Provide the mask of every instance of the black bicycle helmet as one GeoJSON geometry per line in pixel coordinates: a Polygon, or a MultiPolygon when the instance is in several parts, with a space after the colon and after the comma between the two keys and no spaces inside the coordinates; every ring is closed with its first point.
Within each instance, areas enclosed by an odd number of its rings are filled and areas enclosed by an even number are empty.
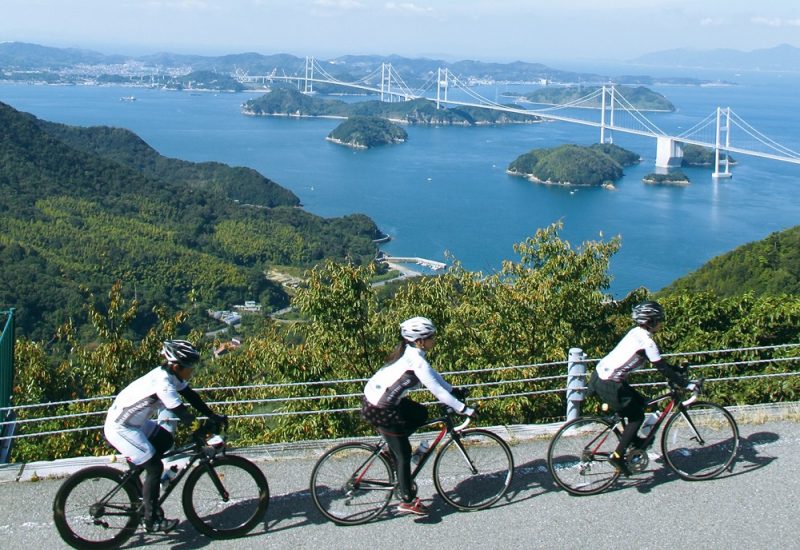
{"type": "Polygon", "coordinates": [[[633,306],[632,311],[632,318],[637,324],[652,328],[658,323],[665,321],[665,313],[663,308],[657,301],[646,301],[633,306]]]}
{"type": "Polygon", "coordinates": [[[192,367],[200,360],[200,352],[189,342],[185,340],[168,340],[163,343],[161,354],[169,363],[176,363],[186,367],[192,367]]]}

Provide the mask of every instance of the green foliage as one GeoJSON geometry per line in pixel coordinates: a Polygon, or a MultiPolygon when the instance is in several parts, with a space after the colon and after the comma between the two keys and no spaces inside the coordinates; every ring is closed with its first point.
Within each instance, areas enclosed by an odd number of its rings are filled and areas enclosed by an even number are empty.
{"type": "Polygon", "coordinates": [[[128,329],[141,338],[158,320],[151,310],[157,306],[176,312],[192,306],[201,309],[226,307],[249,299],[264,300],[265,309],[283,307],[289,299],[284,289],[262,276],[269,264],[280,263],[308,268],[326,257],[369,264],[377,251],[373,240],[382,236],[372,220],[360,214],[327,220],[298,209],[298,197],[252,170],[213,163],[192,163],[164,158],[129,131],[112,128],[77,128],[44,122],[0,103],[0,213],[0,269],[5,274],[0,289],[0,305],[17,307],[19,334],[50,341],[58,326],[71,320],[77,332],[85,332],[90,322],[81,307],[84,287],[95,293],[103,292],[117,281],[124,281],[126,290],[143,305],[128,329]]]}
{"type": "Polygon", "coordinates": [[[375,117],[423,125],[470,125],[492,123],[532,122],[539,119],[534,115],[507,113],[498,113],[492,110],[475,107],[437,109],[435,102],[425,99],[417,99],[400,102],[384,102],[375,100],[353,103],[311,97],[291,89],[277,88],[261,97],[246,102],[242,109],[245,114],[260,116],[267,115],[290,116],[330,116],[346,118],[356,116],[375,117]]]}
{"type": "Polygon", "coordinates": [[[406,142],[408,135],[403,129],[383,118],[371,116],[351,116],[329,133],[328,138],[347,145],[356,147],[369,148],[381,145],[406,142]]]}
{"type": "MultiPolygon", "coordinates": [[[[682,144],[683,155],[681,165],[685,167],[713,167],[715,163],[715,154],[713,149],[691,144],[682,144]]],[[[736,164],[736,161],[729,155],[728,160],[729,164],[736,164]]],[[[721,162],[724,157],[725,153],[721,153],[721,162]]]]}
{"type": "MultiPolygon", "coordinates": [[[[600,86],[564,86],[562,87],[545,87],[524,95],[527,99],[533,102],[560,105],[571,103],[600,89],[600,86]]],[[[675,111],[674,105],[661,94],[642,86],[633,87],[629,86],[616,86],[615,91],[638,110],[675,111]]],[[[589,105],[600,108],[602,104],[599,96],[589,102],[589,105]]],[[[607,102],[611,100],[606,98],[607,102]]]]}
{"type": "Polygon", "coordinates": [[[638,161],[638,156],[631,152],[609,144],[586,147],[568,144],[553,148],[537,149],[520,156],[509,165],[508,172],[514,175],[526,176],[541,182],[562,184],[599,186],[608,181],[615,181],[623,175],[623,167],[638,161]]]}
{"type": "Polygon", "coordinates": [[[704,291],[712,291],[720,296],[736,296],[746,292],[752,292],[756,295],[764,295],[779,296],[785,294],[800,295],[800,225],[789,229],[771,234],[763,240],[743,245],[730,252],[714,258],[696,271],[678,279],[659,293],[663,295],[694,293],[704,291]]]}
{"type": "Polygon", "coordinates": [[[690,183],[688,176],[680,170],[675,170],[665,174],[652,173],[645,175],[642,182],[656,184],[672,184],[685,185],[690,183]]]}

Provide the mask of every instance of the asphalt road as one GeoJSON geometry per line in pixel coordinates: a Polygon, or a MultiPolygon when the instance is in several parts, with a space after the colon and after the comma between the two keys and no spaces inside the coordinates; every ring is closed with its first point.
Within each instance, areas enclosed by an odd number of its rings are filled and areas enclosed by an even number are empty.
{"type": "MultiPolygon", "coordinates": [[[[712,481],[690,482],[682,481],[653,459],[648,470],[612,487],[606,494],[584,497],[571,496],[554,485],[544,463],[547,439],[513,442],[516,467],[512,489],[504,500],[484,512],[464,513],[453,510],[435,494],[428,466],[418,479],[420,494],[434,510],[426,519],[389,513],[366,525],[342,528],[327,521],[314,508],[307,487],[316,452],[301,458],[257,460],[269,478],[271,497],[265,520],[247,537],[231,541],[214,542],[195,532],[189,523],[184,520],[173,534],[156,536],[139,533],[123,547],[253,549],[336,549],[517,548],[587,548],[600,549],[677,547],[742,549],[775,548],[800,548],[796,531],[798,508],[792,497],[800,493],[800,462],[792,457],[800,452],[800,424],[789,420],[746,421],[738,414],[742,438],[739,455],[732,472],[712,481]]],[[[0,548],[20,550],[64,548],[52,522],[52,499],[62,479],[0,483],[0,548]]],[[[168,516],[184,518],[176,493],[167,503],[168,516]]]]}

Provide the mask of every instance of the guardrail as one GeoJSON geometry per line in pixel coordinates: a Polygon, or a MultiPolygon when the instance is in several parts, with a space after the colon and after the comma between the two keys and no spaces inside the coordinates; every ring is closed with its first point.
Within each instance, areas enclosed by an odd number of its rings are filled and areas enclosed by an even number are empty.
{"type": "Polygon", "coordinates": [[[14,375],[14,367],[13,363],[15,338],[14,322],[15,308],[4,311],[0,311],[0,315],[5,315],[5,321],[0,340],[0,463],[6,463],[10,449],[10,437],[13,436],[14,425],[13,421],[15,413],[10,407],[14,375]]]}
{"type": "MultiPolygon", "coordinates": [[[[481,401],[563,393],[567,405],[566,416],[578,414],[583,397],[587,367],[600,360],[589,358],[578,348],[572,348],[566,361],[443,372],[444,377],[455,377],[459,375],[482,376],[487,380],[459,386],[482,389],[484,394],[470,399],[481,401]],[[529,391],[505,391],[508,386],[521,384],[549,388],[529,391]],[[562,369],[562,374],[530,377],[525,373],[538,370],[551,370],[562,369]],[[498,373],[522,373],[522,377],[498,379],[498,373]]],[[[202,388],[198,388],[197,392],[237,392],[242,394],[259,389],[296,391],[299,387],[309,389],[309,395],[261,398],[236,398],[208,402],[213,406],[229,408],[239,405],[277,406],[300,402],[309,403],[305,409],[292,411],[255,412],[243,414],[228,414],[229,418],[253,419],[272,417],[350,413],[360,410],[361,391],[355,392],[351,388],[364,386],[365,378],[305,382],[202,388]],[[311,404],[321,400],[330,401],[337,405],[314,409],[311,404]],[[322,395],[310,395],[321,386],[335,391],[322,395]],[[346,388],[340,393],[336,392],[337,387],[346,388]]],[[[693,362],[689,368],[705,378],[707,384],[754,379],[800,376],[800,343],[789,344],[663,354],[665,358],[706,358],[705,362],[693,362]],[[726,371],[738,367],[747,367],[748,374],[724,375],[726,371]],[[735,359],[738,355],[772,355],[768,357],[735,359]],[[770,372],[778,365],[783,365],[783,372],[770,372]],[[760,368],[767,372],[756,372],[760,368]]],[[[0,407],[2,415],[16,415],[17,419],[0,421],[0,428],[5,429],[12,425],[20,429],[21,433],[1,436],[0,441],[82,431],[100,430],[109,405],[114,396],[101,396],[87,399],[0,407]],[[85,403],[96,403],[97,410],[82,413],[25,418],[27,411],[85,403]],[[30,431],[38,423],[61,421],[66,423],[78,419],[86,420],[85,426],[52,430],[30,431]]],[[[655,386],[665,384],[661,382],[632,384],[638,386],[655,386]]],[[[650,373],[656,370],[652,368],[638,370],[637,373],[650,373]]]]}

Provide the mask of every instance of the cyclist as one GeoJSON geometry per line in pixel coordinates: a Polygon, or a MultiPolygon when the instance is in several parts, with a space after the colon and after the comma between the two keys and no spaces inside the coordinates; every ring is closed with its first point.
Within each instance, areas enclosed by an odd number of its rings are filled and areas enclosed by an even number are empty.
{"type": "Polygon", "coordinates": [[[370,378],[365,387],[361,414],[385,439],[395,459],[401,502],[398,506],[398,512],[425,515],[429,512],[416,496],[411,477],[411,448],[408,436],[428,421],[426,407],[406,397],[409,390],[423,385],[441,402],[463,415],[473,417],[476,411],[463,402],[463,395],[444,380],[427,362],[426,353],[434,347],[436,330],[433,323],[425,317],[413,317],[400,323],[400,342],[386,359],[386,364],[370,378]]]}
{"type": "Polygon", "coordinates": [[[626,450],[631,443],[642,449],[649,443],[647,439],[638,438],[637,433],[644,420],[645,398],[627,382],[628,375],[649,360],[671,383],[686,387],[689,383],[681,368],[669,365],[662,357],[652,335],[660,329],[665,318],[664,309],[657,301],[646,301],[632,307],[632,317],[637,326],[630,330],[612,351],[598,362],[588,384],[589,392],[597,395],[615,411],[628,420],[617,447],[609,459],[612,465],[625,476],[631,475],[625,460],[626,450]]]}
{"type": "Polygon", "coordinates": [[[200,353],[190,342],[183,340],[164,341],[160,354],[164,357],[164,364],[132,382],[118,394],[108,412],[104,429],[106,439],[135,465],[143,468],[147,475],[143,485],[144,526],[147,532],[169,532],[177,526],[179,520],[164,518],[158,503],[160,492],[160,481],[163,470],[162,456],[174,443],[171,432],[156,423],[151,417],[161,408],[169,409],[182,423],[191,424],[195,418],[182,402],[181,396],[201,413],[209,418],[212,425],[220,427],[227,422],[227,417],[214,413],[188,384],[200,357],[200,353]]]}

